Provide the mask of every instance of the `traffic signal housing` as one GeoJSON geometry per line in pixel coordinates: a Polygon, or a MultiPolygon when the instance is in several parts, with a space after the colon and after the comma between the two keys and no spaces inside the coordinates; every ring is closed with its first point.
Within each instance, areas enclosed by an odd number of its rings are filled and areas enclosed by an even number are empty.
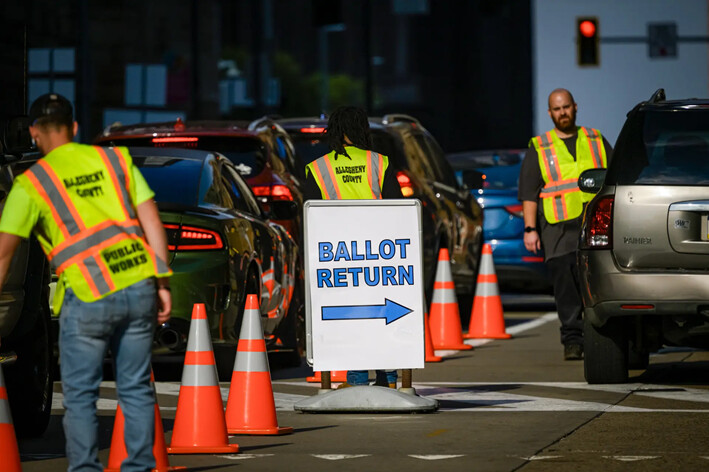
{"type": "Polygon", "coordinates": [[[599,66],[599,28],[598,19],[593,17],[579,17],[576,22],[577,48],[577,62],[579,66],[599,66]]]}

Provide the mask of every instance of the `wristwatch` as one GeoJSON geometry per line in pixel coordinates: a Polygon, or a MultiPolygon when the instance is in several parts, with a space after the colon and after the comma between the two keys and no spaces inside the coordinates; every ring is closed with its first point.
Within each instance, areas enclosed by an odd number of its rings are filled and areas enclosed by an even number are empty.
{"type": "Polygon", "coordinates": [[[524,232],[526,233],[530,233],[531,232],[536,231],[536,227],[534,227],[528,226],[524,228],[524,232]]]}

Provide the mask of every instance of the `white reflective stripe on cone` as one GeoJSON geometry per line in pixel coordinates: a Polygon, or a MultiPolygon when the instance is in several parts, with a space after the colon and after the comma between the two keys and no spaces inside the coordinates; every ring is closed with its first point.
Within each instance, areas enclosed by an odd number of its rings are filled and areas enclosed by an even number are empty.
{"type": "Polygon", "coordinates": [[[261,327],[259,310],[251,309],[247,309],[244,313],[239,339],[250,340],[256,340],[263,339],[263,331],[261,327]]]}
{"type": "Polygon", "coordinates": [[[243,351],[239,351],[238,350],[233,371],[238,372],[270,372],[266,352],[243,351]]]}
{"type": "Polygon", "coordinates": [[[499,292],[497,283],[491,282],[478,282],[475,293],[475,296],[488,297],[495,296],[499,296],[499,292]]]}
{"type": "Polygon", "coordinates": [[[434,291],[432,299],[432,303],[457,303],[457,298],[455,293],[455,289],[435,288],[434,287],[434,291]]]}
{"type": "Polygon", "coordinates": [[[218,385],[218,377],[216,367],[214,364],[185,364],[183,368],[182,380],[181,385],[184,386],[198,387],[218,385]]]}

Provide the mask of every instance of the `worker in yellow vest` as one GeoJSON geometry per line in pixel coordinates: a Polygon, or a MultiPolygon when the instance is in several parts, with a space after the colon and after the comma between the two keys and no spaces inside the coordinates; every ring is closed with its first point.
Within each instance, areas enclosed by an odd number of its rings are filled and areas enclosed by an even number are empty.
{"type": "MultiPolygon", "coordinates": [[[[308,164],[305,169],[306,179],[304,193],[305,199],[364,199],[403,198],[396,176],[389,170],[389,157],[372,150],[373,144],[367,114],[362,108],[350,106],[336,108],[329,118],[325,136],[332,151],[308,164]]],[[[396,388],[397,378],[397,370],[384,371],[377,369],[375,385],[396,388]]],[[[368,371],[347,371],[347,381],[340,386],[368,385],[368,371]]]]}
{"type": "Polygon", "coordinates": [[[67,99],[57,94],[46,94],[34,101],[29,112],[31,136],[44,157],[15,179],[0,219],[0,282],[5,279],[14,252],[22,239],[34,233],[59,278],[54,303],[54,313],[60,312],[59,352],[65,411],[63,421],[69,470],[102,470],[98,457],[98,424],[96,409],[105,355],[111,349],[119,401],[125,420],[127,457],[121,470],[150,470],[156,466],[153,455],[155,398],[150,382],[151,371],[150,360],[155,324],[167,322],[171,312],[166,236],[151,190],[138,170],[126,148],[104,148],[73,143],[79,125],[73,119],[73,107],[67,99]]]}
{"type": "Polygon", "coordinates": [[[577,105],[568,89],[556,89],[548,97],[548,113],[554,124],[553,129],[530,140],[529,148],[521,166],[518,191],[518,198],[523,202],[524,234],[524,243],[527,250],[533,253],[543,249],[546,263],[552,282],[558,315],[561,323],[561,341],[564,346],[564,360],[583,359],[583,329],[582,316],[583,304],[579,289],[576,256],[583,210],[594,195],[581,192],[576,181],[584,170],[594,168],[606,168],[612,152],[611,146],[598,130],[576,125],[577,105]]]}

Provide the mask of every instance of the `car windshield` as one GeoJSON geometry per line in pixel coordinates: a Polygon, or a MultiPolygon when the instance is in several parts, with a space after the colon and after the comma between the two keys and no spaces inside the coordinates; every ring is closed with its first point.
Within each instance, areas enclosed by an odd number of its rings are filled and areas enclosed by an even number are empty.
{"type": "Polygon", "coordinates": [[[259,139],[243,136],[226,137],[222,136],[180,136],[172,138],[169,142],[164,142],[165,138],[116,138],[111,141],[116,145],[155,147],[176,147],[206,150],[221,153],[231,161],[245,179],[259,174],[265,166],[267,157],[265,148],[259,139]]]}
{"type": "Polygon", "coordinates": [[[202,161],[177,159],[166,156],[133,156],[133,160],[150,187],[155,193],[155,201],[159,203],[175,203],[188,206],[197,206],[198,192],[202,165],[202,161]]]}
{"type": "Polygon", "coordinates": [[[485,175],[483,186],[484,189],[494,189],[505,190],[516,189],[518,185],[521,163],[525,154],[526,150],[515,150],[511,151],[479,152],[471,152],[451,154],[447,157],[459,180],[465,180],[463,175],[466,170],[476,170],[485,175]]]}
{"type": "Polygon", "coordinates": [[[612,160],[607,181],[609,184],[628,185],[680,185],[684,186],[709,185],[709,114],[704,110],[682,110],[678,111],[650,110],[638,112],[636,116],[631,118],[621,134],[614,153],[619,158],[612,160]]]}
{"type": "MultiPolygon", "coordinates": [[[[315,137],[311,135],[301,134],[293,134],[292,136],[300,168],[303,169],[309,163],[322,156],[332,151],[323,135],[318,135],[315,137]]],[[[373,150],[378,152],[387,156],[392,160],[396,159],[396,153],[394,147],[393,139],[385,132],[377,130],[372,130],[373,150]]]]}

